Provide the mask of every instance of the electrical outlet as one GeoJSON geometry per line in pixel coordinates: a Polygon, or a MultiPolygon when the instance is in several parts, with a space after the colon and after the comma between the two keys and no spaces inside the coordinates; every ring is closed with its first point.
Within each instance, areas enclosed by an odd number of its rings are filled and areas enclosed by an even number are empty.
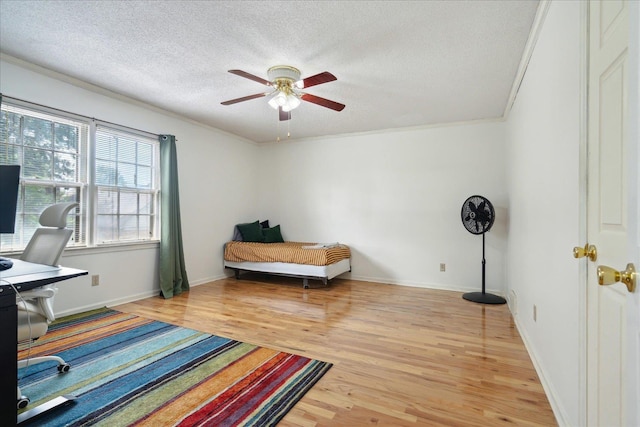
{"type": "Polygon", "coordinates": [[[533,319],[535,323],[537,320],[537,308],[535,304],[533,306],[533,319]]]}
{"type": "Polygon", "coordinates": [[[91,285],[94,286],[98,286],[99,284],[99,275],[92,275],[91,278],[91,285]]]}
{"type": "Polygon", "coordinates": [[[440,270],[441,272],[445,272],[446,270],[446,264],[444,263],[440,263],[440,270]]]}

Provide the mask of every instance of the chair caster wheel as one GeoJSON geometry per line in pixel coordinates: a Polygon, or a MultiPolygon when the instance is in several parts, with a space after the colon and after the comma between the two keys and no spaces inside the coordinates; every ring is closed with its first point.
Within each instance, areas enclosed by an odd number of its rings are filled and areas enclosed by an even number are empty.
{"type": "Polygon", "coordinates": [[[66,373],[70,370],[71,366],[69,364],[65,363],[66,364],[58,365],[57,368],[60,373],[66,373]]]}
{"type": "Polygon", "coordinates": [[[28,406],[29,402],[30,404],[30,400],[29,398],[25,396],[21,396],[17,401],[17,409],[23,409],[28,406]]]}

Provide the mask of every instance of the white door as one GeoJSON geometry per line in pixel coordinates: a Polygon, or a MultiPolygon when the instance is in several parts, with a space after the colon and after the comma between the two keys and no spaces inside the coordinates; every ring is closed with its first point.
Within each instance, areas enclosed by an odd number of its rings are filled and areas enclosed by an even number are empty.
{"type": "MultiPolygon", "coordinates": [[[[620,282],[605,287],[598,285],[597,266],[608,266],[624,271],[628,263],[634,263],[636,268],[640,268],[640,256],[638,226],[638,167],[640,163],[638,148],[637,42],[630,43],[629,29],[630,23],[629,2],[606,0],[589,2],[589,13],[588,188],[587,231],[589,243],[597,246],[598,260],[589,263],[587,289],[587,420],[589,426],[640,426],[639,406],[640,344],[639,306],[638,287],[633,294],[620,282]]],[[[639,23],[633,14],[634,29],[639,23]]],[[[637,4],[631,6],[635,15],[637,4]]]]}

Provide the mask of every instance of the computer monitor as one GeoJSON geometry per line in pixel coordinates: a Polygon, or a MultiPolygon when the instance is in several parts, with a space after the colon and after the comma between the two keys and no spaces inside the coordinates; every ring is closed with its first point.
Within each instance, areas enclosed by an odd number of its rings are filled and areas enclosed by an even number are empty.
{"type": "Polygon", "coordinates": [[[0,233],[6,233],[11,234],[15,232],[15,224],[17,203],[19,187],[20,165],[0,165],[0,233]]]}
{"type": "MultiPolygon", "coordinates": [[[[17,203],[19,189],[20,165],[0,165],[0,233],[7,234],[13,234],[15,230],[17,203]]],[[[11,268],[13,262],[8,259],[0,257],[0,271],[11,268]]]]}

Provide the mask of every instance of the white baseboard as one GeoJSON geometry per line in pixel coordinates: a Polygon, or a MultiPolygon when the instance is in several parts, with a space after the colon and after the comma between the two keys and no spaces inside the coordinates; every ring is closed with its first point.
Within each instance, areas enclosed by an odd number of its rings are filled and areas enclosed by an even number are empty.
{"type": "MultiPolygon", "coordinates": [[[[349,279],[353,280],[396,285],[414,287],[429,289],[442,290],[458,292],[476,292],[481,290],[477,288],[471,288],[447,284],[431,283],[406,281],[390,280],[387,278],[372,277],[356,275],[351,274],[349,279]]],[[[503,291],[492,289],[487,289],[486,292],[497,295],[504,296],[503,291]]],[[[341,279],[341,276],[337,277],[341,279]]]]}
{"type": "Polygon", "coordinates": [[[215,281],[231,277],[234,275],[223,274],[218,275],[207,278],[205,278],[194,281],[190,281],[189,283],[191,287],[197,286],[215,281]]]}
{"type": "MultiPolygon", "coordinates": [[[[112,307],[152,297],[160,296],[160,288],[152,290],[103,301],[96,303],[75,307],[64,311],[56,312],[56,317],[61,317],[71,315],[104,307],[112,307]]],[[[198,286],[203,284],[229,277],[225,275],[219,275],[210,278],[202,279],[189,283],[190,287],[198,286]]]]}
{"type": "Polygon", "coordinates": [[[76,307],[56,313],[56,317],[60,317],[84,312],[104,307],[111,307],[151,297],[158,296],[160,292],[160,288],[157,289],[136,294],[124,296],[125,297],[111,299],[97,303],[76,307]]]}
{"type": "Polygon", "coordinates": [[[559,404],[558,394],[555,390],[552,383],[548,381],[549,375],[546,374],[542,366],[538,361],[539,359],[526,332],[519,321],[517,316],[512,315],[515,325],[521,337],[539,378],[542,386],[548,399],[557,422],[560,427],[571,425],[567,422],[568,418],[566,413],[559,404]]]}

